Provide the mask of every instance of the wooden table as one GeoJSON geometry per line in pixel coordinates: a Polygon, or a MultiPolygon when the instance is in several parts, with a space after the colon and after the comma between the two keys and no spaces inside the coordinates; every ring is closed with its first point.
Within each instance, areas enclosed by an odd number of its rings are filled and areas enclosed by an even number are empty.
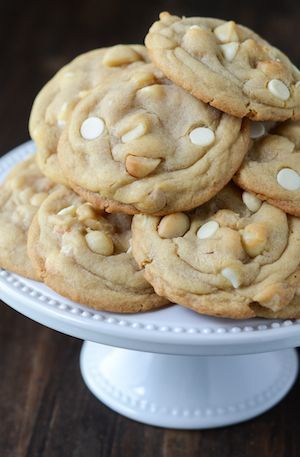
{"type": "MultiPolygon", "coordinates": [[[[300,457],[300,383],[298,382],[286,399],[271,411],[254,420],[237,426],[205,431],[183,431],[165,430],[142,425],[126,419],[111,411],[95,399],[85,387],[80,376],[78,361],[81,342],[43,327],[18,314],[1,303],[0,308],[0,457],[103,457],[107,456],[158,457],[270,457],[300,457]]],[[[110,0],[106,2],[91,0],[72,2],[51,0],[19,2],[5,0],[0,5],[0,44],[1,48],[0,97],[0,154],[28,139],[27,122],[34,95],[59,67],[78,54],[93,48],[120,42],[142,42],[145,32],[160,10],[169,10],[177,14],[213,16],[235,19],[255,29],[289,54],[295,63],[300,65],[299,29],[300,25],[300,4],[298,0],[266,1],[253,0],[248,2],[228,0],[220,5],[216,2],[180,1],[155,2],[110,0]]]]}

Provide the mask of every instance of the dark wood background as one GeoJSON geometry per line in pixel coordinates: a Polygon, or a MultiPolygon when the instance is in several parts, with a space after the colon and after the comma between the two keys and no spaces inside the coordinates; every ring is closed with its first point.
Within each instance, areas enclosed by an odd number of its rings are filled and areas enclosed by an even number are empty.
{"type": "MultiPolygon", "coordinates": [[[[300,457],[300,385],[299,381],[284,401],[266,414],[241,425],[206,431],[182,431],[166,430],[142,425],[126,419],[111,411],[93,397],[82,382],[78,362],[81,341],[65,336],[41,326],[18,314],[3,304],[0,304],[0,457],[183,457],[300,457]]],[[[162,9],[181,15],[215,16],[228,19],[232,18],[253,28],[286,52],[296,64],[300,66],[299,32],[300,28],[300,0],[276,0],[178,1],[83,0],[79,1],[49,0],[29,1],[0,0],[0,154],[28,139],[27,124],[32,102],[38,90],[60,67],[78,54],[93,48],[119,43],[142,42],[146,31],[162,9]]]]}

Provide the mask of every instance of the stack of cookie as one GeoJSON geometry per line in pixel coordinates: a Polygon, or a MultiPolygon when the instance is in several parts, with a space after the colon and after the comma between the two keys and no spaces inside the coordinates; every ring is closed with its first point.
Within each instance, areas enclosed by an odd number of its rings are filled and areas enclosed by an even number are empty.
{"type": "Polygon", "coordinates": [[[229,318],[269,317],[300,318],[300,177],[300,95],[300,73],[285,55],[250,30],[231,21],[203,18],[180,18],[163,13],[146,35],[145,45],[119,45],[90,52],[77,58],[57,73],[36,98],[30,120],[30,133],[37,146],[36,156],[18,165],[6,179],[1,192],[1,238],[0,265],[30,278],[39,279],[64,296],[98,309],[121,312],[134,312],[157,308],[175,301],[200,313],[229,318]]]}

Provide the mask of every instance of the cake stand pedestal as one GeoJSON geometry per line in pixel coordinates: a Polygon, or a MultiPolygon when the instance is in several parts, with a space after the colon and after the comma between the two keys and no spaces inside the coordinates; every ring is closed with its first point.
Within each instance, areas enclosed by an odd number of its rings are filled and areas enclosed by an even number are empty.
{"type": "Polygon", "coordinates": [[[274,405],[287,393],[294,381],[297,373],[297,355],[294,350],[288,350],[243,356],[218,356],[202,357],[183,355],[179,356],[138,352],[125,349],[118,349],[90,342],[85,342],[81,352],[80,363],[82,375],[88,387],[98,399],[117,412],[138,421],[157,426],[184,429],[200,429],[227,425],[244,421],[260,414],[274,405]]]}
{"type": "MultiPolygon", "coordinates": [[[[273,406],[284,397],[294,383],[298,369],[297,353],[293,348],[300,345],[300,320],[290,321],[254,319],[246,321],[233,321],[202,316],[177,305],[153,312],[130,315],[114,314],[96,311],[63,298],[45,286],[0,269],[0,298],[17,311],[42,324],[56,330],[85,340],[80,357],[80,365],[83,378],[87,386],[97,398],[119,413],[141,422],[158,426],[182,429],[199,429],[229,425],[255,417],[273,406]]],[[[11,167],[34,150],[33,142],[28,142],[9,153],[0,160],[0,180],[2,180],[11,167]]]]}

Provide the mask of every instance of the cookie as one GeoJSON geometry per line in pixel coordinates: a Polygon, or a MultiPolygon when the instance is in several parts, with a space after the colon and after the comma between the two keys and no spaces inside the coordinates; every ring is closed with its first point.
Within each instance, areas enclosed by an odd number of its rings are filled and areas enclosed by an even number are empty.
{"type": "Polygon", "coordinates": [[[188,213],[175,213],[162,218],[144,215],[135,215],[132,226],[133,236],[133,254],[139,265],[144,268],[145,277],[153,286],[157,294],[201,313],[215,316],[239,319],[262,315],[261,311],[256,312],[256,305],[260,305],[261,309],[278,314],[284,311],[292,300],[300,283],[300,219],[287,215],[281,210],[265,202],[255,205],[245,204],[239,189],[230,184],[208,203],[188,213]]]}
{"type": "Polygon", "coordinates": [[[133,258],[130,245],[131,231],[131,216],[117,214],[111,215],[98,212],[89,204],[82,201],[77,195],[67,188],[62,187],[48,197],[41,206],[30,228],[28,240],[28,251],[31,259],[46,284],[62,295],[75,301],[97,309],[125,313],[144,311],[158,308],[167,304],[167,300],[156,295],[151,287],[145,280],[141,271],[133,258]]]}
{"type": "Polygon", "coordinates": [[[27,240],[28,230],[32,220],[42,202],[47,196],[53,185],[47,178],[42,175],[35,161],[35,156],[32,156],[14,167],[1,186],[0,193],[0,266],[8,270],[29,278],[39,280],[39,275],[33,267],[27,255],[27,240]]]}
{"type": "Polygon", "coordinates": [[[300,119],[300,72],[282,52],[272,46],[251,30],[232,21],[225,21],[216,19],[195,17],[189,18],[180,18],[165,12],[160,14],[160,20],[154,23],[145,39],[145,43],[152,59],[166,76],[201,100],[223,111],[238,117],[247,117],[258,120],[275,120],[300,119]]]}
{"type": "Polygon", "coordinates": [[[269,319],[300,319],[300,293],[299,287],[294,297],[290,304],[280,310],[276,312],[257,304],[252,305],[253,310],[258,317],[263,317],[269,319]]]}
{"type": "MultiPolygon", "coordinates": [[[[239,186],[258,197],[280,208],[290,214],[300,217],[300,121],[288,121],[278,125],[270,133],[255,140],[241,167],[238,171],[234,179],[239,186]]],[[[259,131],[259,124],[254,127],[259,131]]]]}
{"type": "Polygon", "coordinates": [[[38,163],[43,173],[55,182],[67,184],[66,180],[59,166],[57,159],[57,144],[62,131],[74,107],[92,88],[105,81],[116,81],[124,71],[134,71],[140,66],[144,66],[148,60],[146,48],[140,45],[117,45],[110,48],[97,49],[81,55],[65,66],[44,86],[36,98],[33,105],[29,123],[29,128],[32,139],[36,142],[38,163]]]}
{"type": "Polygon", "coordinates": [[[72,187],[95,206],[109,212],[144,213],[159,215],[193,208],[212,198],[231,178],[240,165],[249,147],[248,121],[239,119],[221,112],[200,101],[168,80],[157,77],[155,70],[150,71],[137,71],[132,78],[124,82],[120,80],[118,86],[97,87],[76,106],[60,139],[58,149],[58,157],[63,171],[72,187]]]}

